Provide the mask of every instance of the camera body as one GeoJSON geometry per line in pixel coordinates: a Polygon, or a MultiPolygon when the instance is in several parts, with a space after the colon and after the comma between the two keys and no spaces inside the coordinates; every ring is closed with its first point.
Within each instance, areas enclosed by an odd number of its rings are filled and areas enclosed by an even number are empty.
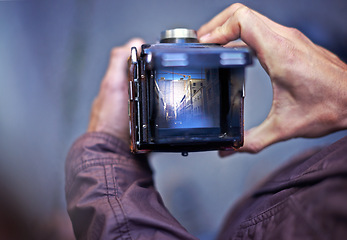
{"type": "Polygon", "coordinates": [[[129,60],[128,76],[129,82],[129,111],[131,142],[131,150],[135,153],[144,153],[150,151],[183,152],[182,154],[194,151],[201,151],[237,148],[243,146],[244,124],[244,83],[245,67],[252,63],[252,57],[248,48],[225,48],[217,44],[200,44],[197,39],[195,30],[186,29],[173,29],[162,32],[160,43],[142,45],[141,52],[138,56],[136,48],[132,48],[129,60]]]}

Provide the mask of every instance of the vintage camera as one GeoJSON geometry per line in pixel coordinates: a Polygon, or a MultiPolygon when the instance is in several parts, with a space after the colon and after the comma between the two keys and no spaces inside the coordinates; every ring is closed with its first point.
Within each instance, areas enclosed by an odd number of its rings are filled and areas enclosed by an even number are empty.
{"type": "Polygon", "coordinates": [[[155,151],[180,152],[186,156],[188,152],[234,148],[238,148],[243,145],[244,123],[244,79],[245,67],[252,63],[252,57],[248,48],[225,48],[217,44],[202,44],[198,42],[195,30],[178,28],[162,32],[160,43],[142,45],[141,52],[138,56],[136,48],[132,48],[129,60],[129,109],[131,140],[131,152],[140,153],[155,151]]]}

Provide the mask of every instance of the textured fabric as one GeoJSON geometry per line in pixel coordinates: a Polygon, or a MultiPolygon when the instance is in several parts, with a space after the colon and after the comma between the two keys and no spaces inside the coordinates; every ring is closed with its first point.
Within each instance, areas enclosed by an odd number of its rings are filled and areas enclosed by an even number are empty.
{"type": "Polygon", "coordinates": [[[228,216],[220,233],[219,239],[277,239],[347,239],[347,136],[343,139],[319,151],[309,152],[294,159],[273,174],[253,191],[238,202],[228,216]]]}
{"type": "MultiPolygon", "coordinates": [[[[114,137],[100,133],[88,133],[79,138],[72,147],[68,155],[66,163],[66,195],[69,213],[77,239],[195,239],[170,215],[153,185],[152,174],[144,156],[137,156],[130,154],[128,146],[114,137]]],[[[347,136],[336,143],[321,150],[307,153],[291,161],[284,167],[273,174],[253,191],[238,202],[229,214],[219,235],[220,239],[346,239],[347,233],[347,136]]]]}
{"type": "Polygon", "coordinates": [[[191,235],[173,218],[165,207],[161,198],[153,186],[152,175],[146,158],[132,155],[128,147],[123,142],[108,135],[100,133],[88,133],[79,138],[72,147],[68,155],[66,163],[66,195],[68,212],[73,224],[74,232],[77,239],[192,239],[196,239],[191,235]]]}

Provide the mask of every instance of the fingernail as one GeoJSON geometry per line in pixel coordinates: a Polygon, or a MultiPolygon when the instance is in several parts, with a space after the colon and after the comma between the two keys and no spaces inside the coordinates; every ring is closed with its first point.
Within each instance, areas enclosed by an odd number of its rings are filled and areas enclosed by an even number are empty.
{"type": "Polygon", "coordinates": [[[202,36],[201,36],[199,40],[201,41],[199,42],[208,42],[209,39],[211,35],[211,33],[207,33],[209,34],[206,34],[202,36]]]}

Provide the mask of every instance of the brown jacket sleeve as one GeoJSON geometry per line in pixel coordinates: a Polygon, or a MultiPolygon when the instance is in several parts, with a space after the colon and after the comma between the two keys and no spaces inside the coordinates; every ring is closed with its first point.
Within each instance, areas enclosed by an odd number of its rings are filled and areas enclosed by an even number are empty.
{"type": "Polygon", "coordinates": [[[121,141],[109,135],[101,133],[88,133],[79,138],[72,147],[67,157],[65,169],[66,173],[66,195],[68,212],[73,224],[74,232],[77,239],[196,239],[185,230],[171,215],[165,207],[161,198],[153,184],[152,173],[148,165],[146,157],[133,155],[129,152],[129,148],[121,141]]]}

